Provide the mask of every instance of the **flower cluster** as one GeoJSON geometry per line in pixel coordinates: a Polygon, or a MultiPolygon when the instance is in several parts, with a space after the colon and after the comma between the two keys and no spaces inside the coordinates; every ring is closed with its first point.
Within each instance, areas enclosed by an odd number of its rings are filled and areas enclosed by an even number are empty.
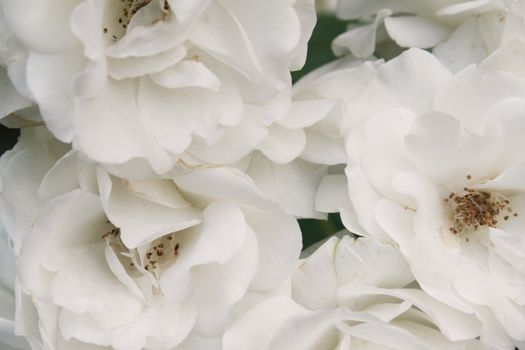
{"type": "Polygon", "coordinates": [[[17,144],[0,159],[0,348],[11,350],[394,350],[525,350],[525,36],[525,0],[430,1],[364,0],[317,1],[301,0],[0,0],[0,123],[21,130],[17,144]],[[322,16],[336,16],[349,22],[348,30],[336,37],[331,46],[338,59],[314,70],[292,85],[291,72],[305,65],[308,43],[316,22],[316,8],[322,16]],[[346,229],[304,250],[298,219],[327,219],[329,213],[337,213],[346,229]]]}

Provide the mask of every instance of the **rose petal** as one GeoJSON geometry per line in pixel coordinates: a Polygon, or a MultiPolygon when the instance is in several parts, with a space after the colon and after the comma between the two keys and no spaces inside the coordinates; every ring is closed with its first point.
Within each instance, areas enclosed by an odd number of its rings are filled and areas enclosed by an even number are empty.
{"type": "Polygon", "coordinates": [[[399,46],[404,47],[429,48],[433,47],[447,38],[449,34],[449,29],[438,22],[419,16],[399,16],[395,17],[389,17],[384,19],[385,27],[389,35],[399,46]]]}
{"type": "Polygon", "coordinates": [[[18,93],[7,75],[7,73],[4,69],[0,69],[0,96],[2,96],[2,103],[0,106],[0,119],[12,113],[24,108],[31,106],[32,102],[18,93]]]}
{"type": "Polygon", "coordinates": [[[134,158],[145,158],[157,172],[162,173],[172,168],[173,162],[169,155],[161,147],[156,139],[146,130],[141,122],[141,115],[135,103],[135,85],[132,80],[117,81],[109,80],[104,90],[94,99],[81,99],[77,101],[75,125],[76,132],[74,144],[79,150],[90,158],[101,163],[122,164],[134,158]]]}
{"type": "Polygon", "coordinates": [[[141,57],[129,57],[121,59],[108,58],[108,72],[114,79],[119,80],[127,78],[132,78],[139,77],[144,75],[157,73],[162,71],[181,61],[186,56],[187,52],[184,47],[179,46],[172,49],[153,56],[141,57]]]}
{"type": "Polygon", "coordinates": [[[77,51],[46,55],[37,53],[30,54],[27,63],[27,84],[39,106],[39,108],[46,125],[57,138],[64,142],[71,142],[74,135],[74,125],[73,82],[74,76],[83,70],[85,63],[85,59],[77,51]]]}
{"type": "Polygon", "coordinates": [[[340,242],[337,238],[333,237],[327,241],[303,262],[299,266],[292,276],[292,285],[293,299],[302,305],[310,309],[328,309],[338,307],[337,294],[337,290],[339,286],[339,280],[333,253],[337,251],[340,242]]]}
{"type": "Polygon", "coordinates": [[[206,67],[203,63],[190,60],[185,60],[172,67],[160,72],[150,75],[151,79],[156,83],[161,86],[169,88],[199,87],[215,91],[219,90],[221,84],[218,77],[206,67]]]}
{"type": "Polygon", "coordinates": [[[245,209],[244,211],[247,222],[256,234],[258,243],[258,253],[259,265],[254,279],[252,280],[251,289],[258,291],[266,290],[274,288],[282,283],[291,273],[295,267],[301,250],[302,244],[300,228],[295,218],[282,212],[281,210],[271,210],[245,209]]]}
{"type": "Polygon", "coordinates": [[[180,189],[189,194],[203,198],[208,200],[218,198],[229,200],[247,206],[264,210],[271,209],[275,207],[274,203],[270,201],[256,185],[252,179],[244,173],[234,168],[220,167],[215,168],[199,169],[175,177],[175,181],[180,189]]]}
{"type": "Polygon", "coordinates": [[[271,298],[260,303],[245,313],[235,321],[225,333],[223,337],[223,342],[224,350],[239,350],[243,349],[264,350],[268,349],[272,338],[280,325],[289,317],[302,312],[304,309],[289,298],[282,296],[271,298]]]}
{"type": "Polygon", "coordinates": [[[142,198],[133,194],[132,190],[125,180],[112,178],[100,168],[98,174],[98,179],[102,202],[108,217],[112,223],[121,229],[121,238],[124,244],[129,248],[134,248],[167,234],[179,231],[197,224],[200,222],[200,215],[195,209],[190,207],[182,208],[171,208],[142,198]]]}
{"type": "Polygon", "coordinates": [[[373,286],[366,286],[350,284],[339,288],[338,295],[343,305],[348,305],[352,299],[367,295],[385,295],[392,296],[401,300],[406,301],[423,311],[428,318],[440,329],[447,338],[453,341],[466,340],[474,338],[480,334],[481,329],[481,325],[475,316],[460,312],[442,303],[431,297],[422,290],[414,289],[387,289],[377,288],[373,286]]]}
{"type": "Polygon", "coordinates": [[[278,164],[282,164],[290,162],[299,156],[304,148],[306,143],[306,138],[303,129],[287,129],[274,124],[268,128],[268,134],[261,144],[256,147],[267,157],[278,164]]]}
{"type": "Polygon", "coordinates": [[[78,5],[78,1],[71,1],[53,0],[42,2],[38,0],[23,0],[14,2],[8,1],[2,2],[5,19],[9,22],[9,28],[15,33],[16,37],[33,50],[45,53],[63,52],[77,45],[79,41],[75,37],[70,29],[70,16],[74,9],[78,5]],[[29,9],[31,12],[31,16],[27,15],[29,9]],[[53,21],[48,20],[52,17],[53,21]]]}
{"type": "Polygon", "coordinates": [[[320,167],[303,161],[299,159],[287,164],[276,164],[262,156],[256,154],[252,156],[249,167],[244,172],[253,179],[256,184],[266,195],[270,199],[274,200],[283,208],[286,213],[299,217],[310,218],[324,218],[325,216],[317,212],[314,206],[315,193],[321,178],[325,172],[324,167],[320,167]]]}
{"type": "Polygon", "coordinates": [[[174,153],[181,153],[187,148],[191,141],[193,135],[199,136],[208,144],[216,142],[222,134],[224,126],[236,125],[241,120],[243,108],[239,93],[235,87],[224,82],[219,90],[215,91],[192,87],[177,89],[167,89],[156,84],[150,78],[143,78],[139,84],[138,105],[141,112],[140,119],[163,147],[174,153]]]}
{"type": "Polygon", "coordinates": [[[183,301],[188,298],[197,286],[194,280],[198,277],[193,275],[193,268],[199,266],[213,263],[224,264],[232,259],[242,246],[247,234],[247,226],[243,215],[239,208],[229,202],[216,201],[207,207],[203,212],[202,224],[185,233],[180,244],[180,253],[176,262],[161,275],[160,284],[164,295],[170,300],[183,301]]]}
{"type": "Polygon", "coordinates": [[[199,334],[209,336],[213,335],[220,336],[231,322],[231,314],[233,305],[239,301],[246,294],[251,281],[256,273],[258,262],[258,253],[257,240],[252,230],[248,228],[242,245],[232,259],[224,264],[212,264],[194,267],[192,271],[194,277],[196,297],[198,301],[199,309],[199,313],[195,329],[199,334]]]}
{"type": "Polygon", "coordinates": [[[346,53],[349,52],[357,58],[366,58],[372,55],[375,49],[377,32],[380,25],[383,24],[384,19],[392,15],[393,12],[389,9],[381,9],[376,15],[373,24],[353,28],[335,38],[332,44],[332,49],[337,56],[341,56],[346,53]]]}

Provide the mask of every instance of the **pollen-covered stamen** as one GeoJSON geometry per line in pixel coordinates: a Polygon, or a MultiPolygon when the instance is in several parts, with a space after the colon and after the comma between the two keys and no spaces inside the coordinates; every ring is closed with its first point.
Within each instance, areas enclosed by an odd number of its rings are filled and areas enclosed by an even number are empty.
{"type": "Polygon", "coordinates": [[[125,246],[121,239],[120,228],[113,227],[102,235],[102,239],[104,239],[108,245],[112,248],[122,265],[126,270],[130,276],[135,277],[142,275],[144,270],[142,260],[139,253],[137,249],[130,249],[125,246]]]}
{"type": "Polygon", "coordinates": [[[147,273],[151,274],[159,280],[161,272],[175,262],[179,254],[181,243],[177,241],[175,232],[161,237],[150,243],[148,249],[130,249],[122,242],[120,228],[113,227],[100,236],[113,250],[123,266],[131,277],[139,277],[147,273]]]}
{"type": "Polygon", "coordinates": [[[156,15],[150,24],[165,20],[171,12],[171,9],[168,0],[156,0],[158,5],[151,0],[118,0],[114,2],[118,3],[118,7],[111,11],[113,14],[102,29],[104,34],[108,36],[109,39],[114,42],[124,36],[133,17],[142,9],[152,3],[152,6],[157,7],[152,9],[154,11],[158,11],[158,15],[156,15]]]}
{"type": "Polygon", "coordinates": [[[133,16],[142,8],[149,4],[153,0],[119,0],[122,2],[123,6],[120,17],[118,19],[118,23],[124,28],[126,28],[130,21],[133,16]]]}
{"type": "Polygon", "coordinates": [[[161,237],[152,242],[150,248],[146,251],[145,258],[145,270],[152,272],[158,279],[160,271],[168,267],[175,262],[179,254],[180,242],[177,241],[175,232],[161,237]]]}
{"type": "Polygon", "coordinates": [[[474,232],[482,228],[497,227],[500,220],[508,220],[512,216],[518,216],[514,213],[509,201],[503,195],[499,194],[476,190],[469,188],[464,188],[463,194],[450,193],[448,197],[443,200],[450,205],[450,216],[451,225],[449,229],[455,235],[474,232]]]}

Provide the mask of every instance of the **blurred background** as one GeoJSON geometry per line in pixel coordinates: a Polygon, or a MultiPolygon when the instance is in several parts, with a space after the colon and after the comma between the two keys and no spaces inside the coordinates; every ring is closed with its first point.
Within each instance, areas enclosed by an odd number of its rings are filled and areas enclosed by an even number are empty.
{"type": "MultiPolygon", "coordinates": [[[[335,59],[331,49],[331,42],[337,35],[345,31],[346,23],[337,19],[329,12],[333,6],[334,0],[320,0],[316,1],[320,13],[316,27],[309,43],[308,57],[305,66],[301,71],[293,72],[292,75],[294,82],[312,70],[335,59]]],[[[330,214],[328,220],[317,220],[309,219],[299,220],[300,225],[303,233],[303,247],[305,248],[344,228],[337,214],[330,214]]],[[[19,129],[10,129],[0,125],[0,155],[12,148],[15,144],[19,135],[19,129]]]]}

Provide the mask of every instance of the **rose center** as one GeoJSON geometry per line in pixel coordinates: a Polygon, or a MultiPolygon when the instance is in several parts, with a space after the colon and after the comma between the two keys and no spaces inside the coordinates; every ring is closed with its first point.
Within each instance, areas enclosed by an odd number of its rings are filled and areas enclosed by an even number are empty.
{"type": "Polygon", "coordinates": [[[151,4],[152,8],[148,12],[141,20],[141,25],[154,24],[157,22],[165,20],[170,12],[170,7],[167,0],[153,2],[153,0],[116,0],[107,10],[104,22],[103,32],[111,41],[115,42],[124,36],[134,16],[138,14],[140,10],[151,4]]]}
{"type": "Polygon", "coordinates": [[[168,234],[153,241],[143,248],[130,249],[122,242],[120,229],[114,227],[101,236],[113,250],[123,266],[131,277],[139,277],[147,273],[152,274],[155,278],[159,279],[161,272],[175,262],[179,254],[180,242],[177,241],[175,233],[168,234]]]}
{"type": "Polygon", "coordinates": [[[176,239],[175,234],[173,233],[161,237],[152,242],[150,247],[145,254],[145,269],[155,274],[158,274],[160,270],[165,268],[175,262],[179,254],[180,244],[176,239]]]}
{"type": "Polygon", "coordinates": [[[149,4],[153,0],[120,0],[122,3],[122,9],[120,15],[118,19],[118,23],[124,28],[126,28],[130,21],[133,16],[142,8],[149,4]]]}
{"type": "Polygon", "coordinates": [[[482,228],[497,227],[500,220],[509,220],[510,217],[518,215],[514,213],[509,201],[504,196],[500,194],[476,190],[469,188],[464,188],[464,193],[460,194],[452,193],[444,200],[450,206],[450,226],[449,230],[455,235],[474,232],[482,228]]]}

